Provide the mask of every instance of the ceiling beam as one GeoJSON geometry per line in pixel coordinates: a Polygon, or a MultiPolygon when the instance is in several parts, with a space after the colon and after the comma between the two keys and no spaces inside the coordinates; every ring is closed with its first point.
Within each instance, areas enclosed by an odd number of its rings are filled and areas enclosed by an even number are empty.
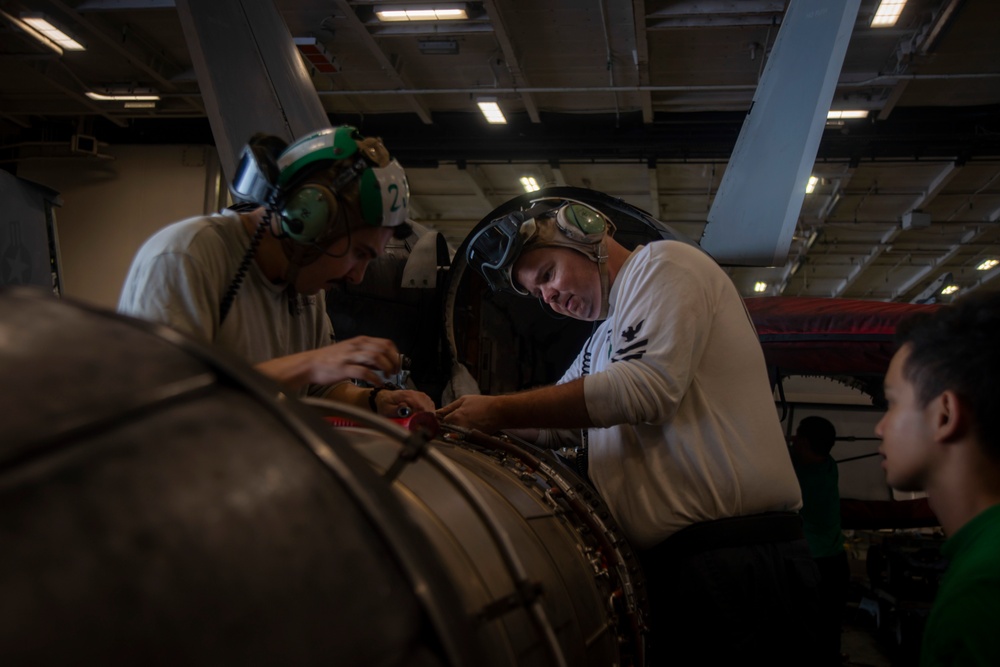
{"type": "Polygon", "coordinates": [[[891,242],[901,233],[901,229],[900,225],[896,224],[881,236],[879,240],[875,246],[849,270],[847,277],[840,281],[831,293],[830,296],[835,298],[840,296],[855,283],[865,269],[877,258],[885,252],[891,242]]]}
{"type": "Polygon", "coordinates": [[[948,281],[953,277],[950,271],[939,276],[933,281],[919,294],[912,299],[909,303],[921,304],[928,303],[934,295],[942,289],[948,281]]]}
{"type": "MultiPolygon", "coordinates": [[[[509,71],[514,79],[515,86],[519,88],[529,87],[527,81],[499,10],[494,0],[484,0],[483,5],[489,17],[509,71]]],[[[531,94],[521,91],[520,96],[531,121],[536,124],[541,122],[540,115],[536,104],[531,94]]]]}
{"type": "MultiPolygon", "coordinates": [[[[371,34],[366,26],[358,17],[348,0],[335,0],[335,4],[369,53],[373,56],[389,79],[399,88],[408,90],[415,88],[396,68],[394,64],[371,34]]],[[[426,124],[432,124],[433,122],[430,111],[415,95],[407,94],[406,99],[412,111],[426,124]]]]}
{"type": "Polygon", "coordinates": [[[733,2],[724,0],[706,1],[675,2],[648,15],[645,22],[649,30],[661,30],[685,28],[711,28],[779,25],[785,12],[785,0],[766,0],[733,2]]]}
{"type": "Polygon", "coordinates": [[[895,83],[890,90],[889,94],[878,113],[877,120],[882,121],[887,119],[898,103],[909,84],[909,80],[900,80],[895,83]]]}
{"type": "Polygon", "coordinates": [[[175,0],[86,0],[75,7],[80,11],[104,11],[138,9],[169,8],[174,8],[176,4],[175,0]]]}
{"type": "MultiPolygon", "coordinates": [[[[918,270],[909,278],[894,288],[888,300],[895,301],[905,294],[934,270],[950,260],[961,250],[964,245],[975,242],[977,238],[984,235],[985,231],[972,229],[963,234],[958,243],[952,245],[941,255],[933,259],[929,263],[918,270]]],[[[923,294],[919,297],[927,298],[923,294]]]]}
{"type": "Polygon", "coordinates": [[[684,16],[699,16],[703,17],[722,16],[748,16],[766,14],[783,14],[785,10],[785,0],[716,0],[700,1],[690,0],[671,3],[667,6],[652,13],[650,18],[666,18],[684,16]]]}
{"type": "MultiPolygon", "coordinates": [[[[932,260],[900,285],[893,289],[888,300],[895,301],[911,289],[935,269],[953,257],[967,243],[978,235],[974,232],[967,232],[959,243],[951,246],[940,256],[932,260]]],[[[935,176],[927,187],[908,207],[909,211],[919,210],[930,203],[955,176],[960,169],[953,161],[944,165],[940,172],[935,176]]],[[[858,279],[861,273],[876,257],[884,252],[886,240],[881,245],[877,246],[865,261],[852,269],[848,276],[841,284],[838,292],[833,296],[838,296],[858,279]]],[[[901,231],[901,227],[895,227],[891,236],[893,240],[901,231]]],[[[920,294],[916,299],[926,299],[926,295],[920,294]]]]}
{"type": "Polygon", "coordinates": [[[468,165],[464,170],[468,175],[475,194],[492,210],[506,199],[497,194],[496,190],[482,168],[477,165],[468,165]]]}
{"type": "Polygon", "coordinates": [[[841,198],[842,193],[850,182],[857,169],[849,166],[832,179],[834,186],[816,219],[809,221],[810,232],[807,241],[800,248],[796,257],[792,261],[787,261],[778,286],[776,290],[777,294],[783,294],[790,280],[798,271],[818,237],[820,227],[824,224],[835,209],[841,198]]]}
{"type": "Polygon", "coordinates": [[[330,126],[329,120],[287,27],[274,3],[255,0],[178,0],[178,15],[205,102],[213,137],[227,181],[232,181],[244,146],[250,137],[261,132],[278,136],[289,142],[317,129],[330,126]]]}
{"type": "Polygon", "coordinates": [[[910,211],[921,210],[930,203],[957,174],[961,168],[957,166],[954,161],[945,165],[942,169],[932,180],[920,196],[913,201],[909,208],[910,211]]]}
{"type": "Polygon", "coordinates": [[[933,51],[936,45],[938,40],[944,32],[946,27],[952,20],[961,4],[965,0],[946,0],[933,18],[931,27],[920,34],[925,35],[917,48],[921,55],[926,55],[933,51]]]}
{"type": "Polygon", "coordinates": [[[561,168],[560,169],[557,162],[555,165],[549,164],[540,164],[538,167],[542,175],[545,182],[543,187],[554,186],[564,186],[566,185],[561,168]]]}
{"type": "MultiPolygon", "coordinates": [[[[991,270],[986,272],[976,280],[975,284],[967,288],[965,292],[971,292],[996,279],[1000,274],[1000,265],[991,270]]],[[[991,224],[996,224],[1000,219],[1000,206],[984,217],[985,222],[991,224]]]]}
{"type": "Polygon", "coordinates": [[[722,264],[770,266],[783,265],[786,261],[805,195],[805,187],[814,163],[861,0],[814,0],[809,3],[790,3],[711,209],[701,241],[701,246],[722,264]]]}
{"type": "Polygon", "coordinates": [[[849,167],[845,171],[842,177],[833,179],[835,184],[832,192],[819,213],[818,220],[823,224],[832,215],[843,194],[854,175],[856,171],[856,167],[849,167]]]}

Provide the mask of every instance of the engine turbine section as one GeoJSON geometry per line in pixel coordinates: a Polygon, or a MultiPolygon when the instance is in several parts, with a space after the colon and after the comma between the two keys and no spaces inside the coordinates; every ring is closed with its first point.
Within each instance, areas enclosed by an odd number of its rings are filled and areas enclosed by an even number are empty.
{"type": "Polygon", "coordinates": [[[0,292],[0,353],[5,411],[0,440],[0,641],[10,664],[371,665],[642,665],[643,585],[637,561],[594,492],[554,458],[516,443],[452,429],[435,434],[436,421],[413,418],[413,431],[367,413],[329,403],[306,404],[279,394],[277,387],[238,361],[162,327],[61,301],[39,290],[16,289],[0,292]],[[358,426],[332,426],[330,421],[346,419],[358,426]]]}

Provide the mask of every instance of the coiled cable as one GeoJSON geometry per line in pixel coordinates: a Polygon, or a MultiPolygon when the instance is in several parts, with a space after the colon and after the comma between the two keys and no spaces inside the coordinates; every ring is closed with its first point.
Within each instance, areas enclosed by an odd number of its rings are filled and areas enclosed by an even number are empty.
{"type": "Polygon", "coordinates": [[[271,213],[270,209],[265,209],[264,217],[258,225],[238,268],[220,303],[219,314],[219,325],[220,329],[228,314],[237,295],[258,247],[270,223],[271,213]]]}

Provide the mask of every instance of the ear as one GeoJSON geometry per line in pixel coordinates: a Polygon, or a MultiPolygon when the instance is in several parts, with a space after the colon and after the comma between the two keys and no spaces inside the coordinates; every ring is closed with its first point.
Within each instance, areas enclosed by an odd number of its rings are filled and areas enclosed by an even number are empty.
{"type": "Polygon", "coordinates": [[[952,443],[966,436],[971,428],[971,414],[968,408],[953,390],[947,390],[931,401],[932,417],[936,440],[943,444],[952,443]]]}

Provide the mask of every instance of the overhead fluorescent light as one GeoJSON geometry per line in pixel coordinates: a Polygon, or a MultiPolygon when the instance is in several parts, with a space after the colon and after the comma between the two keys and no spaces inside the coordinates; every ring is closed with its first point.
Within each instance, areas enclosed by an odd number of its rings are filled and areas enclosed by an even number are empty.
{"type": "Polygon", "coordinates": [[[383,22],[436,21],[467,20],[468,16],[465,5],[443,4],[442,5],[408,6],[381,6],[375,10],[376,17],[383,22]]]}
{"type": "Polygon", "coordinates": [[[754,285],[754,293],[763,293],[767,288],[767,283],[762,281],[756,281],[754,285]]]}
{"type": "MultiPolygon", "coordinates": [[[[51,21],[43,14],[35,12],[25,12],[21,14],[21,20],[43,36],[49,41],[59,46],[61,50],[72,51],[80,51],[85,50],[84,46],[51,23],[51,21]]],[[[43,41],[48,47],[52,46],[43,41]]],[[[30,34],[37,39],[36,35],[29,33],[30,34]]]]}
{"type": "Polygon", "coordinates": [[[814,192],[815,188],[819,181],[819,178],[815,176],[810,176],[806,188],[806,194],[810,194],[814,192]]]}
{"type": "Polygon", "coordinates": [[[906,0],[882,0],[877,9],[872,19],[870,26],[874,28],[887,27],[891,27],[895,25],[906,3],[906,0]]]}
{"type": "Polygon", "coordinates": [[[160,96],[151,90],[144,90],[137,89],[129,92],[121,92],[109,91],[105,93],[100,93],[92,91],[88,91],[84,94],[89,98],[96,101],[124,101],[128,102],[141,101],[147,102],[160,100],[160,96]]]}
{"type": "Polygon", "coordinates": [[[477,98],[477,104],[487,121],[491,124],[506,124],[507,121],[495,98],[477,98]]]}
{"type": "Polygon", "coordinates": [[[946,286],[939,292],[943,295],[950,295],[960,290],[959,285],[951,284],[946,286]]]}
{"type": "Polygon", "coordinates": [[[829,110],[827,117],[828,120],[855,119],[865,118],[869,115],[869,110],[829,110]]]}
{"type": "Polygon", "coordinates": [[[992,269],[997,266],[1000,261],[994,258],[990,258],[983,261],[974,268],[979,271],[987,271],[992,269]]]}
{"type": "Polygon", "coordinates": [[[531,176],[524,176],[519,179],[526,193],[527,192],[534,192],[539,190],[540,188],[535,178],[531,176]]]}
{"type": "Polygon", "coordinates": [[[129,109],[147,109],[156,108],[156,101],[126,101],[124,104],[124,108],[129,109]]]}

